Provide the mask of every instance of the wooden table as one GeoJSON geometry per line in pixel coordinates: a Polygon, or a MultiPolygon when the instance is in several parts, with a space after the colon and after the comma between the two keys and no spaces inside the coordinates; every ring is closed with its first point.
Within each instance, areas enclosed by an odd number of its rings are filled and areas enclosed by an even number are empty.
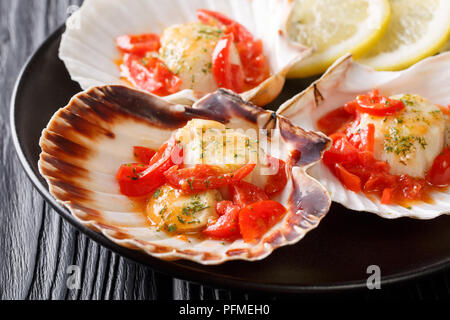
{"type": "MultiPolygon", "coordinates": [[[[173,299],[251,299],[259,297],[272,298],[323,298],[324,296],[302,296],[272,295],[217,289],[186,282],[156,272],[149,268],[125,259],[94,242],[76,230],[51,209],[33,187],[23,171],[13,148],[9,123],[9,105],[13,87],[20,70],[27,58],[52,31],[62,24],[73,7],[81,4],[82,0],[1,0],[0,5],[0,128],[1,132],[0,217],[0,299],[173,299]],[[67,268],[71,265],[79,265],[82,271],[82,284],[80,290],[68,290],[67,285],[67,268]]],[[[450,295],[449,283],[450,269],[421,279],[386,288],[380,291],[354,292],[343,293],[338,297],[345,297],[369,299],[378,298],[441,298],[448,299],[450,295]]],[[[336,297],[331,294],[324,297],[336,297]]],[[[35,107],[39,107],[38,100],[35,107]]]]}

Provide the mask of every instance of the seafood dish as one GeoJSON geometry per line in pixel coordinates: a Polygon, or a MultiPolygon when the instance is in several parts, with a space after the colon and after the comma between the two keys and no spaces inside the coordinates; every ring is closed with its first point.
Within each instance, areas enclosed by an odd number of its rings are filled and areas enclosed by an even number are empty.
{"type": "Polygon", "coordinates": [[[183,258],[206,264],[216,264],[235,259],[256,260],[264,258],[277,247],[298,242],[307,232],[315,228],[328,211],[331,203],[327,191],[305,171],[320,159],[331,142],[324,134],[306,131],[293,125],[286,119],[251,104],[232,92],[222,89],[199,100],[193,107],[170,103],[160,98],[141,91],[122,86],[105,86],[92,88],[75,96],[66,107],[56,113],[43,133],[40,143],[42,150],[39,166],[42,175],[46,178],[53,196],[70,210],[81,223],[102,233],[111,240],[128,247],[136,248],[163,259],[183,258]]]}
{"type": "Polygon", "coordinates": [[[119,63],[123,78],[131,83],[135,87],[162,96],[173,94],[184,89],[190,89],[200,92],[213,92],[220,87],[232,90],[238,94],[252,89],[261,83],[269,77],[268,61],[264,55],[262,41],[254,39],[245,27],[220,13],[201,9],[197,11],[199,21],[169,27],[164,30],[161,36],[155,34],[123,35],[116,39],[117,46],[122,55],[119,63]]]}
{"type": "MultiPolygon", "coordinates": [[[[384,70],[396,70],[398,66],[409,66],[423,56],[434,54],[450,33],[440,29],[428,51],[404,62],[403,47],[425,46],[426,33],[416,42],[386,44],[386,38],[401,39],[405,32],[396,25],[411,18],[398,15],[405,2],[392,6],[384,0],[324,6],[319,1],[262,0],[196,1],[188,5],[182,0],[174,0],[170,3],[142,0],[88,0],[69,20],[62,38],[59,54],[70,75],[84,89],[53,115],[41,136],[39,169],[48,184],[50,192],[81,224],[98,232],[115,243],[164,260],[184,259],[207,265],[216,265],[232,260],[261,260],[280,247],[297,243],[310,231],[316,228],[328,212],[333,200],[354,211],[374,213],[385,219],[402,218],[431,219],[450,212],[450,53],[446,52],[427,58],[402,71],[376,71],[388,63],[374,53],[377,69],[359,63],[358,59],[376,43],[398,61],[384,70]],[[322,73],[322,77],[307,82],[308,87],[287,101],[268,106],[281,93],[287,76],[306,77],[322,73]],[[321,16],[336,10],[336,25],[321,16]],[[348,24],[342,22],[352,16],[360,17],[348,24]]],[[[433,12],[434,16],[422,17],[420,24],[443,23],[441,12],[433,12]]]]}
{"type": "Polygon", "coordinates": [[[72,79],[77,81],[84,90],[93,86],[117,84],[134,87],[162,97],[169,101],[192,105],[199,98],[220,88],[230,89],[240,94],[246,100],[260,106],[266,105],[276,98],[283,88],[285,77],[290,67],[312,53],[311,49],[293,41],[282,31],[291,6],[288,0],[278,1],[268,0],[256,1],[246,0],[217,2],[204,0],[188,5],[182,0],[171,1],[170,6],[166,3],[144,0],[130,0],[125,4],[119,0],[85,1],[80,10],[69,19],[60,47],[59,56],[66,66],[72,79]]]}
{"type": "Polygon", "coordinates": [[[333,141],[333,145],[325,154],[322,162],[311,170],[311,174],[325,185],[334,200],[353,210],[374,212],[385,218],[396,218],[406,216],[422,219],[430,219],[450,211],[450,194],[448,187],[450,182],[449,149],[449,127],[450,77],[447,71],[450,66],[450,53],[445,53],[425,60],[404,71],[394,72],[378,72],[354,62],[350,56],[344,57],[334,64],[325,75],[306,90],[285,103],[278,111],[297,125],[310,130],[319,130],[327,134],[333,141]]]}

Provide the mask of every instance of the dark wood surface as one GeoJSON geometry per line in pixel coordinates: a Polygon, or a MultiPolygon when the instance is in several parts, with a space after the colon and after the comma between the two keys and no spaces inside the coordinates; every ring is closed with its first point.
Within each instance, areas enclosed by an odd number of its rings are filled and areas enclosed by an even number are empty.
{"type": "MultiPolygon", "coordinates": [[[[167,276],[123,258],[109,251],[80,233],[65,221],[47,205],[28,180],[18,161],[12,144],[9,122],[10,97],[20,70],[27,58],[49,34],[64,22],[72,5],[79,5],[83,0],[0,0],[0,131],[1,135],[0,148],[1,162],[0,185],[0,300],[13,299],[190,299],[220,299],[224,300],[264,298],[343,298],[376,299],[381,298],[404,299],[450,299],[450,270],[444,271],[416,280],[384,288],[378,291],[348,292],[337,295],[313,296],[301,295],[273,295],[218,289],[190,283],[167,276]],[[82,281],[80,290],[68,290],[67,285],[67,268],[71,265],[81,266],[82,281]]],[[[39,107],[38,100],[35,107],[39,107]]]]}

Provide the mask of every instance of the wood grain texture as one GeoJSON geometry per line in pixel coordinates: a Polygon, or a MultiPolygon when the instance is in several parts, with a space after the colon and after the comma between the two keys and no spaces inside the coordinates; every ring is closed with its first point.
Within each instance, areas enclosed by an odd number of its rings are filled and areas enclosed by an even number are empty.
{"type": "MultiPolygon", "coordinates": [[[[114,254],[81,234],[50,208],[33,188],[19,164],[12,145],[9,123],[9,105],[13,87],[21,68],[28,57],[49,34],[65,21],[68,8],[72,5],[80,5],[83,0],[1,0],[0,5],[0,147],[1,164],[0,185],[0,299],[136,299],[141,300],[152,299],[235,300],[264,298],[273,299],[293,298],[316,299],[335,297],[335,295],[318,295],[314,296],[300,295],[272,295],[217,289],[181,281],[159,273],[114,254]],[[66,268],[75,264],[81,268],[81,290],[68,290],[66,268]]],[[[450,272],[448,271],[375,292],[349,292],[338,296],[342,298],[379,299],[377,298],[449,299],[450,295],[449,279],[450,272]]]]}

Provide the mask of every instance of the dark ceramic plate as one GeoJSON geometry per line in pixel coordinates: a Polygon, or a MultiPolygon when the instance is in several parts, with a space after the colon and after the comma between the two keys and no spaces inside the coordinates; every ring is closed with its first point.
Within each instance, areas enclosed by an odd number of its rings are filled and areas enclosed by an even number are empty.
{"type": "MultiPolygon", "coordinates": [[[[80,225],[67,210],[57,203],[48,192],[46,183],[39,174],[37,164],[40,152],[39,141],[41,133],[55,111],[67,104],[70,98],[80,90],[79,86],[71,80],[63,64],[58,58],[58,49],[63,28],[61,28],[48,39],[27,63],[18,81],[12,100],[11,118],[14,142],[22,164],[31,180],[40,192],[58,213],[91,238],[117,253],[171,275],[177,278],[218,286],[281,292],[324,292],[364,287],[368,276],[366,272],[369,265],[377,265],[381,268],[382,285],[416,277],[450,266],[450,216],[445,216],[429,221],[420,221],[409,219],[400,219],[392,221],[382,219],[373,214],[350,211],[334,203],[330,212],[317,229],[311,232],[298,244],[277,249],[272,255],[260,262],[229,262],[219,266],[204,266],[185,261],[169,262],[159,260],[136,251],[130,250],[116,245],[97,233],[80,225]]],[[[305,88],[313,79],[305,81],[293,80],[288,82],[282,96],[272,105],[277,106],[283,101],[305,88]]]]}

